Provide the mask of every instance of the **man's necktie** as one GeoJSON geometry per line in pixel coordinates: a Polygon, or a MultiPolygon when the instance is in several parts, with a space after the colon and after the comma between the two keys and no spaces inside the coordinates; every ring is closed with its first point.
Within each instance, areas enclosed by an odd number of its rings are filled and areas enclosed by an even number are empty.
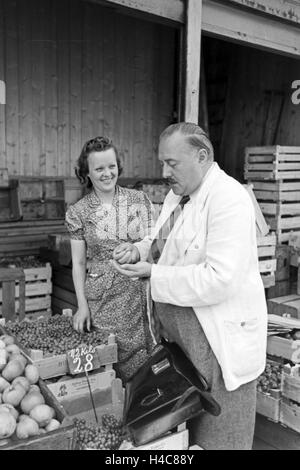
{"type": "Polygon", "coordinates": [[[153,263],[157,263],[160,257],[166,242],[166,241],[183,209],[184,205],[190,200],[190,196],[187,195],[182,197],[179,203],[172,212],[159,231],[157,238],[154,239],[151,246],[150,251],[153,263]]]}
{"type": "MultiPolygon", "coordinates": [[[[173,228],[179,216],[182,212],[184,205],[190,200],[190,196],[187,195],[182,197],[179,203],[172,212],[159,231],[158,236],[153,241],[150,249],[150,253],[152,258],[152,262],[156,264],[158,262],[167,239],[173,228]]],[[[153,335],[158,344],[159,340],[160,342],[162,328],[158,317],[155,308],[154,302],[150,300],[152,308],[150,308],[150,324],[153,335]]]]}

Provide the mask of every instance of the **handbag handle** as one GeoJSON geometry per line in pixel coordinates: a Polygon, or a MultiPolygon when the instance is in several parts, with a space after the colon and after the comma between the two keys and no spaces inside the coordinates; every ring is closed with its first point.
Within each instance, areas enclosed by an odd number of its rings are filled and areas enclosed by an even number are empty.
{"type": "Polygon", "coordinates": [[[180,398],[175,404],[172,409],[171,412],[173,412],[177,411],[190,396],[195,392],[200,395],[200,400],[201,398],[201,394],[199,390],[196,386],[191,386],[184,392],[180,398]]]}

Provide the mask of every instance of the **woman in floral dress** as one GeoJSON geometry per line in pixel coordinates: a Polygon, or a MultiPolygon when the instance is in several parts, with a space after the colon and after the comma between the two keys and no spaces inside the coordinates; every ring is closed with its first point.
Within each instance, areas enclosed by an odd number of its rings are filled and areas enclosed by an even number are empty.
{"type": "Polygon", "coordinates": [[[78,308],[73,320],[74,328],[78,331],[89,330],[92,325],[116,336],[118,347],[118,361],[117,370],[122,380],[127,381],[146,360],[153,346],[147,318],[145,281],[137,279],[132,280],[118,273],[111,263],[113,250],[123,241],[134,242],[141,240],[151,230],[151,203],[144,192],[119,187],[116,183],[122,169],[116,148],[108,138],[97,137],[85,143],[80,156],[76,172],[77,177],[91,188],[91,192],[69,208],[66,214],[66,224],[71,238],[73,278],[78,304],[78,308]],[[87,272],[87,258],[90,262],[87,272]]]}

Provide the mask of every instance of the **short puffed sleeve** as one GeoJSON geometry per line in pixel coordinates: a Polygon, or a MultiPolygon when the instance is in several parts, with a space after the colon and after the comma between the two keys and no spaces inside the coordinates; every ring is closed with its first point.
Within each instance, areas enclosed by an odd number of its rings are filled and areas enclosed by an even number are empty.
{"type": "Polygon", "coordinates": [[[76,209],[75,206],[70,206],[67,211],[66,213],[65,220],[65,224],[70,235],[70,238],[76,240],[84,240],[84,233],[82,219],[81,221],[80,215],[76,209]]]}

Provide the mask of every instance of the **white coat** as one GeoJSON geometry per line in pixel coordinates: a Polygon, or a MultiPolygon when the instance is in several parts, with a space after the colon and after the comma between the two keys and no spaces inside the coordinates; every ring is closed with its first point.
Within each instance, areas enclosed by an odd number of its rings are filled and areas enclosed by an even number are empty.
{"type": "MultiPolygon", "coordinates": [[[[220,365],[227,390],[232,390],[257,378],[264,371],[266,358],[267,322],[267,310],[263,283],[259,272],[254,208],[248,193],[242,185],[223,171],[214,163],[201,186],[191,197],[169,236],[157,265],[153,265],[150,280],[152,297],[154,301],[193,308],[215,355],[220,365]]],[[[136,244],[140,252],[141,260],[146,260],[152,240],[181,199],[171,191],[167,195],[159,218],[151,236],[136,244]]],[[[192,342],[198,338],[191,338],[192,342]]]]}

